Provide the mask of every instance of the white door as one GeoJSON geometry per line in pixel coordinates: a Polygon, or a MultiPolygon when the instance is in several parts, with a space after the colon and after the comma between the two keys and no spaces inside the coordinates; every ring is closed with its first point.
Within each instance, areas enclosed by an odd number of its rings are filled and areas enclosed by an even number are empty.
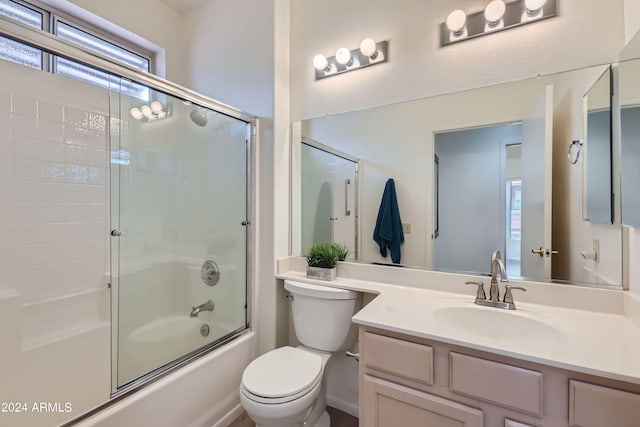
{"type": "Polygon", "coordinates": [[[552,159],[553,101],[553,85],[548,85],[545,90],[544,98],[539,100],[529,115],[523,122],[522,158],[527,160],[522,162],[522,238],[521,242],[522,270],[522,277],[542,278],[551,279],[551,233],[552,159]]]}

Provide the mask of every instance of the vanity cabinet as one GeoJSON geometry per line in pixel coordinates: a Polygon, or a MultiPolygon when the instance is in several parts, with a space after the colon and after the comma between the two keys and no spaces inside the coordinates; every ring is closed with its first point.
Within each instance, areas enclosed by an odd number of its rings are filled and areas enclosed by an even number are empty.
{"type": "Polygon", "coordinates": [[[362,426],[392,427],[398,426],[409,427],[428,426],[451,427],[483,427],[483,416],[482,411],[443,398],[392,382],[365,375],[363,379],[363,405],[360,420],[362,426]]]}
{"type": "Polygon", "coordinates": [[[627,383],[551,367],[508,357],[365,326],[360,326],[360,337],[360,427],[433,426],[578,427],[640,427],[640,385],[627,383]]]}

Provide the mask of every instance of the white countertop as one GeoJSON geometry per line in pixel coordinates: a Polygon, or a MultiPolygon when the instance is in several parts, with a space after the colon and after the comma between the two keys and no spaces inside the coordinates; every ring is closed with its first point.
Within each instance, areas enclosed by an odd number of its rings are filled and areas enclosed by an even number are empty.
{"type": "MultiPolygon", "coordinates": [[[[475,289],[463,288],[467,293],[452,292],[340,277],[330,283],[306,278],[305,272],[287,270],[276,275],[280,279],[293,280],[354,290],[378,295],[352,318],[354,323],[515,358],[545,365],[632,383],[640,384],[640,322],[625,314],[623,309],[602,310],[572,308],[521,301],[525,299],[523,294],[513,291],[517,309],[512,311],[474,305],[475,289]],[[473,319],[483,319],[466,327],[466,317],[469,312],[473,319]],[[489,322],[486,329],[477,323],[489,322]],[[449,316],[443,319],[443,313],[449,316]]],[[[585,298],[579,294],[585,291],[577,288],[576,299],[585,298]]],[[[562,286],[558,293],[567,293],[566,286],[562,286]]],[[[553,291],[554,285],[543,284],[553,291]]]]}

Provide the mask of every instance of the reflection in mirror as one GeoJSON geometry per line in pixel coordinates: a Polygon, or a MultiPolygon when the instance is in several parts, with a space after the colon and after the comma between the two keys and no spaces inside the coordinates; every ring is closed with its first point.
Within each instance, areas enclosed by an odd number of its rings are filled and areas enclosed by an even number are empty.
{"type": "MultiPolygon", "coordinates": [[[[558,280],[619,287],[621,282],[621,232],[619,226],[595,224],[582,219],[582,177],[575,174],[567,159],[567,141],[582,138],[582,97],[609,65],[593,67],[439,96],[307,120],[293,126],[302,136],[358,159],[358,260],[366,262],[386,263],[372,237],[382,193],[387,179],[394,178],[405,240],[402,249],[402,264],[423,268],[486,274],[490,271],[490,255],[497,248],[507,256],[509,275],[544,280],[558,280]],[[479,134],[494,132],[492,154],[484,153],[479,134]],[[601,249],[598,261],[586,259],[580,253],[591,249],[597,240],[601,249]],[[491,198],[480,196],[484,192],[491,192],[491,198]]],[[[301,186],[300,167],[293,165],[293,188],[301,186]]],[[[301,248],[299,226],[292,229],[293,248],[301,248]]],[[[294,203],[293,224],[300,224],[295,214],[301,208],[294,203]]]]}
{"type": "Polygon", "coordinates": [[[335,242],[344,244],[349,251],[349,259],[357,259],[357,180],[358,164],[356,159],[347,157],[311,141],[306,141],[301,144],[300,158],[301,164],[301,186],[303,190],[301,194],[301,247],[304,254],[314,243],[335,242]]]}
{"type": "Polygon", "coordinates": [[[626,225],[636,227],[640,226],[640,196],[638,192],[638,185],[640,181],[640,137],[640,59],[621,62],[619,66],[619,87],[621,134],[622,166],[622,222],[626,225]]]}
{"type": "Polygon", "coordinates": [[[520,208],[508,210],[511,216],[507,219],[507,196],[507,188],[513,187],[513,194],[518,198],[521,179],[520,168],[520,159],[522,136],[522,123],[514,123],[463,130],[435,134],[435,153],[439,160],[439,209],[445,214],[440,220],[438,237],[434,237],[434,268],[441,270],[459,270],[486,271],[487,254],[498,248],[505,257],[510,275],[520,276],[520,208]],[[470,227],[475,221],[492,225],[487,227],[470,227]],[[507,227],[512,231],[507,246],[507,227]]]}
{"type": "Polygon", "coordinates": [[[583,196],[583,216],[586,220],[610,225],[614,222],[613,199],[612,161],[611,92],[612,77],[611,68],[607,68],[597,81],[589,90],[584,98],[586,127],[584,138],[584,148],[585,156],[583,162],[584,171],[583,196]]]}

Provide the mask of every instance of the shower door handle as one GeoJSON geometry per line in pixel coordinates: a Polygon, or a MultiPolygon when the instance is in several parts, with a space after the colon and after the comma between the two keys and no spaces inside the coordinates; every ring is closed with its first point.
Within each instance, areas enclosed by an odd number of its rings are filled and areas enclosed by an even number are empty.
{"type": "Polygon", "coordinates": [[[345,179],[345,216],[350,216],[351,212],[349,208],[348,191],[348,187],[351,182],[351,180],[349,179],[345,179]]]}
{"type": "Polygon", "coordinates": [[[123,233],[119,230],[114,229],[109,233],[114,237],[120,237],[122,234],[123,233]]]}

